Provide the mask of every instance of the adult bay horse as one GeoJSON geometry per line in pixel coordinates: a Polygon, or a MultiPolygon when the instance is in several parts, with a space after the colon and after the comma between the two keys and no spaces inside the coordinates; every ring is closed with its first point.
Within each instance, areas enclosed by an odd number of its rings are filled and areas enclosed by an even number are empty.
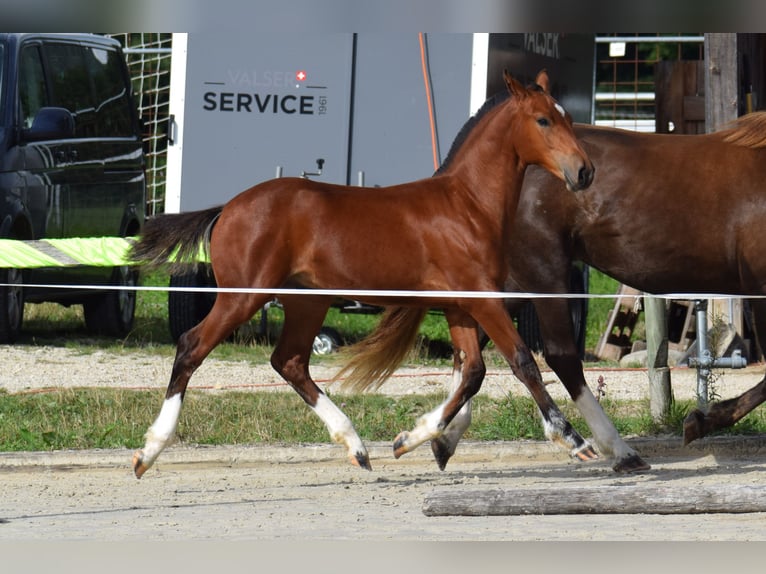
{"type": "MultiPolygon", "coordinates": [[[[657,135],[576,124],[575,134],[600,171],[590,188],[577,194],[565,194],[556,180],[534,166],[528,168],[508,243],[509,274],[505,286],[508,292],[567,293],[572,260],[580,260],[633,287],[649,293],[720,293],[762,296],[766,294],[766,202],[762,191],[766,175],[766,113],[758,112],[743,117],[723,131],[705,135],[657,135]]],[[[573,335],[572,322],[566,299],[545,298],[533,301],[538,317],[546,361],[562,382],[578,407],[592,403],[573,335]]],[[[695,409],[684,422],[685,444],[714,430],[731,425],[766,400],[766,378],[742,396],[711,405],[707,414],[695,409]]],[[[600,408],[582,410],[598,446],[610,453],[623,444],[600,408]]],[[[762,345],[766,334],[766,299],[752,299],[755,332],[762,345]]],[[[451,442],[438,449],[452,452],[469,420],[455,419],[451,425],[463,425],[439,438],[451,442]]],[[[525,302],[510,298],[506,306],[512,314],[525,302]]],[[[371,340],[400,337],[402,333],[375,334],[371,340]]],[[[403,315],[414,313],[409,309],[388,309],[386,314],[403,315]]],[[[397,322],[407,324],[406,318],[399,316],[397,322]]],[[[634,457],[629,466],[640,465],[634,457]]],[[[617,465],[625,469],[618,456],[617,465]]]]}
{"type": "MultiPolygon", "coordinates": [[[[269,292],[241,292],[241,288],[306,288],[306,294],[279,296],[285,315],[282,333],[271,357],[271,364],[325,423],[332,439],[346,446],[351,463],[370,469],[368,452],[347,416],[316,386],[308,371],[312,344],[333,298],[311,294],[310,288],[451,291],[494,291],[501,289],[508,273],[505,251],[526,165],[539,164],[575,190],[587,187],[593,179],[593,165],[574,137],[570,117],[548,93],[548,77],[542,72],[529,89],[506,73],[505,80],[510,98],[484,113],[455,155],[449,169],[437,176],[412,183],[373,189],[354,188],[295,178],[266,181],[243,192],[223,206],[198,212],[160,216],[148,222],[131,255],[136,262],[164,264],[172,254],[181,261],[192,259],[209,233],[209,257],[218,288],[240,288],[219,292],[208,317],[180,337],[163,408],[147,432],[145,446],[134,454],[133,469],[139,479],[173,438],[189,378],[211,350],[273,297],[269,292]]],[[[485,372],[477,335],[477,323],[490,335],[539,405],[549,438],[561,441],[585,460],[596,453],[571,427],[544,388],[538,368],[498,299],[458,299],[447,294],[413,304],[444,308],[462,371],[460,383],[442,404],[419,420],[412,432],[399,434],[393,445],[398,456],[439,435],[480,386],[485,372]]],[[[384,302],[405,305],[414,301],[403,299],[384,302]]],[[[385,298],[368,300],[381,305],[385,298]]]]}

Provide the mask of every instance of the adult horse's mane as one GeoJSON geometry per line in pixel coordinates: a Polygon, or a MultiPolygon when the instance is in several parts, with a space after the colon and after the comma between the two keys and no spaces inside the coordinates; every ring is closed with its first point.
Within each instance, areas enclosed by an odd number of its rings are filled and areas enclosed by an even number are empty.
{"type": "Polygon", "coordinates": [[[742,147],[755,148],[762,148],[766,147],[766,112],[761,111],[748,114],[739,118],[727,126],[721,133],[725,142],[742,147]]]}
{"type": "Polygon", "coordinates": [[[448,153],[444,160],[434,175],[442,174],[449,166],[460,148],[474,127],[488,112],[504,102],[510,97],[510,93],[504,90],[487,99],[485,102],[474,115],[470,117],[462,127],[453,141],[448,153]]]}

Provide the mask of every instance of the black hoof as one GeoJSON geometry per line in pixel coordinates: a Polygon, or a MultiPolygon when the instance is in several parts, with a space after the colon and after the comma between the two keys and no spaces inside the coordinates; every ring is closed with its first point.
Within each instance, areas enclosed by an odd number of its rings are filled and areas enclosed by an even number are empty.
{"type": "Polygon", "coordinates": [[[397,460],[399,458],[404,454],[410,451],[409,450],[406,445],[406,442],[410,434],[406,431],[403,431],[396,437],[393,444],[393,448],[394,456],[397,460]]]}
{"type": "Polygon", "coordinates": [[[614,471],[622,474],[639,472],[651,469],[651,466],[647,463],[637,454],[634,454],[617,461],[613,467],[614,471]]]}
{"type": "Polygon", "coordinates": [[[445,440],[440,437],[431,441],[431,448],[438,466],[440,470],[444,471],[448,462],[454,453],[454,449],[449,446],[445,440]]]}
{"type": "Polygon", "coordinates": [[[370,462],[369,457],[366,453],[360,452],[356,452],[353,463],[363,469],[370,471],[372,471],[372,467],[370,462]]]}

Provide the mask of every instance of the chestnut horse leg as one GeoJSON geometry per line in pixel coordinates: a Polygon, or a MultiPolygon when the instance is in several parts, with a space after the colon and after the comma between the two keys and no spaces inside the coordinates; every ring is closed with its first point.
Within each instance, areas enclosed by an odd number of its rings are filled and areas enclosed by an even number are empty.
{"type": "Polygon", "coordinates": [[[270,296],[228,293],[218,293],[216,302],[208,316],[196,326],[182,335],[179,341],[170,381],[160,413],[147,432],[145,446],[134,453],[133,460],[134,473],[138,479],[150,468],[158,456],[174,439],[183,400],[189,379],[205,358],[215,347],[238,327],[250,319],[268,300],[270,296]]]}
{"type": "Polygon", "coordinates": [[[558,443],[570,450],[572,457],[584,461],[599,458],[592,446],[579,435],[560,411],[546,390],[539,370],[529,350],[523,342],[501,300],[475,301],[471,313],[507,359],[515,375],[529,390],[541,413],[545,435],[550,440],[558,443]]]}
{"type": "Polygon", "coordinates": [[[470,411],[470,399],[480,388],[486,371],[478,342],[476,321],[460,309],[446,309],[445,316],[449,325],[451,338],[453,343],[456,363],[461,366],[453,372],[460,378],[458,385],[453,384],[450,394],[446,400],[434,410],[420,417],[412,431],[399,433],[394,442],[394,456],[398,458],[428,440],[432,440],[432,449],[442,471],[449,458],[453,454],[458,441],[467,427],[465,419],[459,422],[453,420],[460,411],[470,411]],[[449,437],[444,437],[443,433],[451,422],[456,424],[449,437]]]}
{"type": "MultiPolygon", "coordinates": [[[[704,436],[713,431],[731,426],[758,406],[766,401],[766,377],[756,385],[738,397],[714,403],[710,406],[709,411],[705,413],[698,409],[693,410],[684,420],[684,445],[704,436]]],[[[766,301],[760,300],[751,300],[751,306],[753,311],[755,328],[758,344],[762,346],[766,339],[766,301]]]]}
{"type": "MultiPolygon", "coordinates": [[[[444,470],[447,463],[454,453],[461,438],[470,425],[472,418],[472,399],[469,399],[449,423],[440,436],[431,440],[431,448],[440,470],[444,470]]],[[[450,392],[455,393],[459,388],[462,378],[462,370],[466,353],[455,345],[453,362],[452,381],[450,392]]]]}
{"type": "Polygon", "coordinates": [[[482,321],[482,326],[499,337],[504,337],[502,347],[496,337],[492,338],[508,360],[515,375],[527,386],[540,410],[546,435],[549,439],[565,446],[573,456],[581,460],[589,460],[597,458],[595,451],[574,429],[559,410],[545,389],[538,369],[531,355],[519,336],[500,302],[489,301],[483,304],[474,302],[470,315],[461,310],[446,311],[453,343],[462,360],[460,367],[462,381],[443,404],[421,418],[413,431],[401,433],[395,440],[394,449],[397,458],[429,439],[436,439],[437,446],[431,445],[440,468],[444,468],[464,430],[459,427],[444,434],[459,411],[470,408],[469,399],[479,390],[485,374],[485,368],[479,345],[477,320],[482,321]]]}
{"type": "Polygon", "coordinates": [[[593,433],[594,440],[601,451],[615,458],[613,470],[620,473],[642,471],[651,468],[620,436],[610,419],[606,415],[587,384],[572,334],[573,330],[568,304],[565,299],[536,300],[535,304],[544,345],[544,354],[546,362],[562,382],[593,433]]]}
{"type": "Polygon", "coordinates": [[[331,302],[331,298],[323,297],[300,296],[281,298],[285,317],[282,333],[271,358],[271,363],[275,370],[281,375],[322,420],[326,426],[333,441],[345,445],[351,463],[371,471],[368,452],[349,419],[317,386],[309,374],[309,362],[314,338],[319,331],[331,302]]]}

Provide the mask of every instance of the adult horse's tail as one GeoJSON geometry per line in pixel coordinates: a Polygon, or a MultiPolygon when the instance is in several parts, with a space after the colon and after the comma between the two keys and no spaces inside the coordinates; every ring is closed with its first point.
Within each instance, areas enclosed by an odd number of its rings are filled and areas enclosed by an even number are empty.
{"type": "Polygon", "coordinates": [[[147,220],[138,241],[132,248],[129,255],[130,260],[152,268],[169,266],[171,271],[183,269],[209,259],[209,243],[212,227],[223,208],[219,206],[205,210],[178,214],[163,214],[147,220]]]}
{"type": "Polygon", "coordinates": [[[414,344],[421,323],[426,312],[424,308],[396,307],[387,309],[375,330],[368,337],[343,351],[351,357],[345,367],[336,375],[336,379],[342,379],[341,388],[361,391],[378,387],[389,378],[402,362],[414,344]]]}

